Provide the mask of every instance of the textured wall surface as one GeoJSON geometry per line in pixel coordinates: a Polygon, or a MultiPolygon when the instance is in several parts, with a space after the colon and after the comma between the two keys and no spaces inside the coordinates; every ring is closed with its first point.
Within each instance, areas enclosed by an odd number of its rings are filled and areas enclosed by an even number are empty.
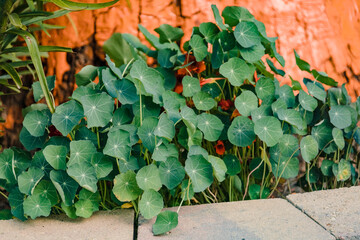
{"type": "MultiPolygon", "coordinates": [[[[41,42],[45,45],[58,45],[74,48],[74,54],[56,53],[51,53],[46,61],[46,70],[48,75],[57,75],[55,94],[56,103],[64,102],[74,89],[74,74],[87,64],[99,65],[104,63],[104,54],[101,49],[102,44],[115,32],[128,33],[134,34],[143,39],[137,28],[139,22],[151,31],[162,23],[166,23],[182,28],[185,33],[185,40],[189,39],[192,27],[196,26],[205,21],[214,21],[210,5],[216,3],[221,12],[226,5],[236,5],[248,8],[258,20],[264,22],[269,36],[279,36],[277,43],[279,53],[283,55],[286,61],[285,71],[299,81],[307,75],[297,70],[292,49],[296,49],[300,56],[318,70],[326,72],[340,83],[345,83],[348,90],[354,101],[360,93],[360,0],[212,0],[130,0],[131,6],[125,0],[121,0],[111,7],[94,11],[85,11],[70,13],[71,18],[76,28],[74,28],[67,17],[62,17],[48,22],[67,27],[63,30],[50,30],[51,36],[41,35],[41,42]]],[[[17,137],[16,132],[20,131],[21,121],[21,105],[8,108],[7,120],[3,128],[17,137]]],[[[22,105],[27,105],[31,103],[31,97],[28,96],[22,105]]],[[[4,146],[8,145],[15,141],[4,139],[4,146]]],[[[90,2],[103,2],[107,0],[82,0],[90,2]]],[[[282,83],[289,82],[289,78],[281,79],[282,83]]],[[[57,9],[51,5],[47,5],[50,10],[57,9]]]]}

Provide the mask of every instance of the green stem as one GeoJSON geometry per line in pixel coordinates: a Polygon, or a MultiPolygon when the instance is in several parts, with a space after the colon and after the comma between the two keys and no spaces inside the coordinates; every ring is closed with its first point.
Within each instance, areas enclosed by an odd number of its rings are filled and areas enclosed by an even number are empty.
{"type": "Polygon", "coordinates": [[[141,90],[139,90],[140,92],[139,96],[140,108],[140,126],[142,126],[142,114],[143,116],[142,109],[142,99],[141,90]]]}
{"type": "Polygon", "coordinates": [[[229,181],[229,202],[233,201],[232,200],[232,182],[233,176],[230,176],[229,181]]]}
{"type": "Polygon", "coordinates": [[[100,141],[99,133],[98,128],[97,126],[96,129],[97,137],[98,149],[100,149],[101,148],[100,141]]]}
{"type": "Polygon", "coordinates": [[[4,198],[8,199],[8,197],[1,191],[0,192],[0,196],[1,194],[4,198]]]}

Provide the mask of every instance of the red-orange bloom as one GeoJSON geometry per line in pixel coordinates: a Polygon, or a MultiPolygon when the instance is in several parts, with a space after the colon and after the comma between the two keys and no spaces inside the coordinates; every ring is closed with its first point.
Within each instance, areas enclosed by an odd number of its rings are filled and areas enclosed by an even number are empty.
{"type": "Polygon", "coordinates": [[[225,152],[225,148],[224,144],[220,139],[215,146],[216,152],[218,155],[223,155],[225,152]]]}
{"type": "Polygon", "coordinates": [[[185,56],[185,60],[183,66],[187,65],[188,63],[193,62],[193,63],[185,68],[182,68],[177,71],[177,75],[184,76],[188,74],[188,70],[190,72],[200,73],[206,70],[206,66],[204,62],[205,61],[197,62],[196,61],[195,56],[186,54],[185,56]]]}
{"type": "Polygon", "coordinates": [[[238,116],[242,116],[241,115],[238,111],[239,110],[235,109],[232,114],[231,119],[232,119],[238,116]]]}
{"type": "Polygon", "coordinates": [[[174,91],[179,94],[181,94],[183,91],[183,87],[182,83],[178,82],[175,87],[174,91]]]}
{"type": "Polygon", "coordinates": [[[230,109],[230,107],[234,106],[233,105],[233,102],[230,100],[226,100],[222,99],[218,104],[218,106],[220,106],[222,110],[226,111],[230,109]]]}

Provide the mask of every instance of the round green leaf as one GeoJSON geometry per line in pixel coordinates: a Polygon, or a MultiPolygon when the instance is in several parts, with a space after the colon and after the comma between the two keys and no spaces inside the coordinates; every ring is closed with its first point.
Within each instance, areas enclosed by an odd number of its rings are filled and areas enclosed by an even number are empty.
{"type": "Polygon", "coordinates": [[[35,187],[43,177],[44,176],[44,172],[40,169],[36,167],[31,167],[26,171],[19,175],[18,179],[19,191],[27,195],[32,195],[35,187]]]}
{"type": "Polygon", "coordinates": [[[51,205],[52,206],[53,206],[58,203],[59,198],[55,187],[52,183],[52,182],[45,180],[41,180],[36,186],[33,192],[33,195],[38,195],[42,198],[46,198],[50,201],[51,205]]]}
{"type": "Polygon", "coordinates": [[[205,92],[201,91],[199,92],[197,92],[193,97],[193,101],[195,105],[195,106],[198,110],[207,111],[215,107],[216,106],[216,102],[212,97],[211,95],[205,92]]]}
{"type": "Polygon", "coordinates": [[[188,158],[185,162],[185,170],[187,174],[190,178],[193,186],[194,192],[201,192],[203,191],[212,184],[213,180],[213,170],[211,165],[203,156],[199,155],[189,156],[188,158]]]}
{"type": "Polygon", "coordinates": [[[77,218],[76,211],[75,207],[73,205],[69,206],[67,206],[62,202],[61,201],[61,205],[62,211],[63,209],[65,213],[69,218],[74,219],[76,219],[77,218]]]}
{"type": "Polygon", "coordinates": [[[76,213],[76,215],[85,218],[90,218],[93,213],[93,205],[91,201],[87,199],[83,200],[80,200],[75,203],[76,213]]]}
{"type": "Polygon", "coordinates": [[[294,109],[279,109],[277,113],[279,119],[288,123],[294,126],[300,130],[303,130],[304,128],[304,121],[301,116],[299,112],[294,109]]]}
{"type": "Polygon", "coordinates": [[[273,80],[269,78],[260,78],[256,84],[255,89],[257,95],[260,99],[264,100],[268,98],[273,98],[275,93],[275,85],[273,80]]]}
{"type": "Polygon", "coordinates": [[[106,155],[125,160],[129,160],[130,154],[131,149],[128,145],[130,142],[130,134],[127,132],[123,130],[119,129],[113,131],[109,131],[108,136],[108,138],[104,150],[103,148],[103,153],[106,155]]]}
{"type": "Polygon", "coordinates": [[[114,126],[118,126],[126,124],[131,123],[132,119],[133,119],[133,115],[132,114],[128,108],[119,108],[117,109],[116,109],[113,115],[112,122],[114,126]]]}
{"type": "Polygon", "coordinates": [[[163,143],[161,145],[156,147],[153,154],[152,155],[152,159],[153,159],[160,162],[164,162],[170,157],[178,159],[178,155],[179,155],[177,147],[173,144],[169,144],[163,143]]]}
{"type": "Polygon", "coordinates": [[[311,134],[315,139],[318,143],[319,147],[320,150],[325,149],[323,150],[327,153],[329,153],[328,149],[335,151],[337,150],[337,147],[334,141],[333,142],[332,129],[333,128],[332,125],[326,120],[325,120],[319,125],[317,125],[312,128],[311,134]]]}
{"type": "Polygon", "coordinates": [[[260,34],[256,26],[253,22],[239,22],[236,26],[234,33],[236,40],[242,47],[247,48],[257,45],[261,44],[261,39],[260,34]]]}
{"type": "Polygon", "coordinates": [[[158,124],[158,120],[157,119],[152,117],[148,117],[143,120],[143,124],[139,127],[138,131],[138,135],[141,140],[143,145],[151,152],[153,152],[155,147],[156,141],[156,137],[154,133],[155,130],[158,124]]]}
{"type": "Polygon", "coordinates": [[[223,160],[218,157],[212,156],[210,155],[208,158],[208,160],[211,164],[213,168],[214,174],[216,178],[219,182],[221,182],[225,180],[225,175],[227,171],[227,167],[223,160]]]}
{"type": "Polygon", "coordinates": [[[309,95],[304,91],[301,89],[299,92],[299,102],[301,105],[305,110],[313,112],[316,108],[318,105],[318,104],[317,100],[313,98],[313,97],[309,95]]]}
{"type": "Polygon", "coordinates": [[[207,42],[213,44],[216,38],[218,33],[219,33],[219,29],[218,29],[217,25],[211,22],[204,22],[200,24],[199,29],[200,32],[204,37],[207,42]]]}
{"type": "Polygon", "coordinates": [[[304,83],[306,86],[308,90],[309,94],[313,95],[316,98],[325,103],[326,93],[324,89],[324,88],[321,83],[304,78],[304,83]]]}
{"type": "Polygon", "coordinates": [[[227,168],[227,172],[225,172],[231,176],[233,176],[239,173],[240,173],[241,169],[240,160],[234,155],[225,155],[223,159],[227,168]]]}
{"type": "Polygon", "coordinates": [[[280,121],[274,117],[268,116],[262,118],[255,122],[254,130],[256,134],[257,135],[258,135],[260,139],[266,143],[268,147],[271,147],[278,143],[283,135],[283,134],[280,121]]]}
{"type": "Polygon", "coordinates": [[[178,215],[176,212],[165,210],[167,211],[162,212],[159,214],[158,215],[155,222],[153,226],[153,231],[154,235],[158,235],[163,234],[175,228],[178,224],[178,215]]]}
{"type": "Polygon", "coordinates": [[[85,189],[81,189],[80,193],[79,194],[79,200],[88,200],[92,203],[93,209],[93,211],[98,211],[99,209],[99,204],[101,201],[101,197],[99,192],[98,191],[94,193],[85,189]]]}
{"type": "Polygon", "coordinates": [[[49,178],[50,171],[53,169],[49,163],[46,160],[43,154],[43,151],[39,151],[35,153],[32,160],[32,166],[36,167],[42,170],[47,178],[49,178]]]}
{"type": "Polygon", "coordinates": [[[351,112],[348,110],[347,106],[339,105],[335,106],[332,106],[329,112],[330,120],[331,123],[336,127],[340,129],[343,129],[350,126],[352,122],[351,116],[351,112]]]}
{"type": "Polygon", "coordinates": [[[337,128],[333,128],[332,133],[333,138],[336,144],[341,151],[345,146],[345,141],[344,139],[342,130],[341,130],[337,128]]]}
{"type": "Polygon", "coordinates": [[[142,191],[138,186],[136,180],[136,174],[132,171],[128,171],[120,174],[115,177],[114,182],[113,192],[117,199],[124,202],[126,201],[130,201],[134,200],[140,195],[142,191]]]}
{"type": "Polygon", "coordinates": [[[13,165],[12,163],[14,158],[14,154],[13,150],[9,149],[5,149],[1,154],[0,152],[0,179],[3,179],[7,181],[7,183],[13,183],[17,180],[15,180],[15,176],[13,170],[13,165]]]}
{"type": "Polygon", "coordinates": [[[250,146],[254,140],[255,140],[256,136],[254,132],[254,124],[249,118],[241,116],[239,116],[234,119],[229,128],[227,134],[229,141],[234,145],[243,147],[250,146]]]}
{"type": "Polygon", "coordinates": [[[300,143],[301,153],[304,160],[308,163],[317,156],[319,148],[318,143],[312,135],[309,135],[303,138],[302,139],[300,143]]]}
{"type": "Polygon", "coordinates": [[[81,102],[83,106],[84,110],[84,113],[87,119],[87,126],[88,128],[95,127],[103,127],[108,124],[111,118],[112,118],[114,107],[114,100],[109,95],[104,92],[100,93],[99,93],[81,97],[81,102]]]}
{"type": "Polygon", "coordinates": [[[55,112],[52,116],[52,123],[56,128],[58,130],[65,136],[72,131],[72,130],[79,122],[83,117],[84,116],[84,112],[82,107],[78,102],[74,100],[71,100],[67,102],[60,105],[56,108],[55,112]]]}
{"type": "Polygon", "coordinates": [[[97,138],[96,134],[87,128],[88,127],[83,126],[78,129],[75,134],[75,139],[76,141],[81,140],[90,140],[94,145],[95,147],[98,143],[97,142],[97,138]]]}
{"type": "Polygon", "coordinates": [[[351,165],[350,161],[343,159],[341,159],[338,165],[338,169],[337,173],[336,178],[338,181],[344,181],[348,180],[351,176],[351,165]]]}
{"type": "Polygon", "coordinates": [[[113,164],[111,160],[106,156],[99,152],[95,154],[94,153],[91,159],[91,163],[93,166],[95,170],[97,179],[105,178],[105,177],[109,175],[109,174],[113,169],[113,164]]]}
{"type": "Polygon", "coordinates": [[[174,138],[175,134],[175,125],[173,121],[171,121],[166,113],[164,113],[160,115],[159,121],[154,131],[154,133],[156,136],[163,137],[170,141],[174,138]]]}
{"type": "Polygon", "coordinates": [[[185,200],[183,201],[187,201],[193,198],[194,196],[194,191],[191,183],[189,179],[184,179],[181,184],[181,198],[185,200]]]}
{"type": "Polygon", "coordinates": [[[84,162],[90,162],[91,160],[92,155],[96,153],[97,151],[95,147],[91,141],[89,140],[81,140],[77,141],[71,141],[70,146],[70,159],[68,163],[67,162],[67,166],[71,166],[72,164],[84,162]]]}
{"type": "Polygon", "coordinates": [[[24,221],[27,219],[24,215],[24,211],[23,204],[25,196],[25,195],[21,193],[17,187],[15,187],[9,194],[8,199],[11,210],[12,215],[21,220],[24,221]]]}
{"type": "Polygon", "coordinates": [[[235,99],[235,106],[241,115],[246,117],[250,115],[252,111],[258,107],[258,100],[256,96],[253,92],[245,90],[235,99]]]}
{"type": "Polygon", "coordinates": [[[188,76],[186,76],[182,79],[183,91],[183,96],[187,97],[191,97],[196,93],[201,91],[200,84],[200,83],[199,79],[188,76]]]}
{"type": "Polygon", "coordinates": [[[220,136],[223,129],[224,125],[219,118],[214,115],[209,114],[205,113],[203,113],[197,117],[198,121],[198,127],[204,134],[204,138],[209,141],[214,141],[218,140],[219,136],[220,136]]]}
{"type": "Polygon", "coordinates": [[[46,217],[50,215],[51,209],[51,205],[50,201],[46,198],[44,198],[39,195],[31,195],[33,196],[28,196],[24,201],[23,205],[24,209],[24,213],[29,216],[33,219],[40,216],[44,216],[46,217]]]}
{"type": "Polygon", "coordinates": [[[243,84],[244,80],[246,79],[249,74],[250,70],[248,65],[247,65],[245,61],[244,61],[239,58],[235,57],[230,59],[225,63],[221,65],[219,70],[220,74],[227,78],[231,84],[231,85],[235,86],[239,86],[243,84]]]}
{"type": "Polygon", "coordinates": [[[265,49],[262,44],[258,44],[248,48],[240,48],[240,53],[241,55],[247,62],[252,63],[258,62],[265,54],[265,49]]]}
{"type": "Polygon", "coordinates": [[[160,193],[159,193],[152,189],[151,189],[144,191],[144,192],[139,203],[139,208],[140,212],[143,216],[146,219],[150,219],[159,214],[162,209],[163,209],[164,205],[163,199],[160,193]]]}
{"type": "Polygon", "coordinates": [[[159,169],[153,164],[151,164],[140,169],[137,174],[136,176],[136,180],[138,185],[141,189],[146,190],[152,189],[156,191],[160,189],[162,185],[160,177],[159,169]]]}
{"type": "Polygon", "coordinates": [[[271,106],[263,103],[259,108],[255,109],[251,112],[251,116],[252,120],[254,123],[259,120],[266,116],[272,116],[271,106]]]}
{"type": "Polygon", "coordinates": [[[80,163],[76,163],[69,166],[67,170],[68,175],[74,179],[79,185],[88,190],[95,193],[97,190],[97,179],[95,169],[90,162],[80,162],[80,163]]]}
{"type": "Polygon", "coordinates": [[[172,42],[180,40],[184,34],[184,33],[181,28],[174,27],[168,24],[163,24],[159,27],[154,30],[159,34],[160,38],[160,43],[172,42]]]}
{"type": "Polygon", "coordinates": [[[23,122],[23,126],[27,129],[30,134],[35,137],[39,137],[43,136],[45,132],[45,128],[46,128],[49,122],[49,119],[47,115],[41,111],[34,110],[36,111],[32,111],[27,114],[26,115],[23,122]]]}
{"type": "Polygon", "coordinates": [[[228,6],[223,10],[222,15],[225,19],[225,23],[232,27],[237,25],[239,22],[248,21],[252,21],[254,20],[254,16],[249,12],[249,10],[243,7],[235,6],[228,6]]]}
{"type": "Polygon", "coordinates": [[[203,60],[207,55],[208,54],[207,47],[204,42],[203,38],[200,36],[195,34],[195,35],[192,36],[189,42],[189,46],[190,45],[195,57],[197,62],[199,62],[203,60]]]}
{"type": "Polygon", "coordinates": [[[20,141],[27,150],[29,151],[33,150],[37,148],[41,148],[45,142],[48,136],[47,132],[43,135],[39,137],[35,137],[30,134],[28,130],[24,127],[23,127],[20,133],[19,139],[20,141]]]}
{"type": "Polygon", "coordinates": [[[65,170],[66,168],[66,158],[68,150],[67,149],[65,146],[61,146],[49,145],[45,147],[43,151],[43,154],[46,160],[54,169],[59,170],[65,170]]]}
{"type": "Polygon", "coordinates": [[[170,157],[165,162],[161,162],[159,166],[159,170],[161,182],[170,190],[175,188],[176,187],[181,183],[185,176],[185,171],[183,167],[180,162],[176,158],[170,157]]]}
{"type": "MultiPolygon", "coordinates": [[[[253,184],[249,186],[249,193],[250,199],[260,199],[261,186],[257,184],[253,184]]],[[[261,195],[261,199],[263,199],[267,198],[270,193],[270,192],[269,188],[265,187],[264,188],[261,195]]]]}
{"type": "Polygon", "coordinates": [[[282,109],[286,110],[287,109],[287,105],[284,100],[279,98],[280,99],[278,99],[274,102],[271,104],[271,108],[273,112],[276,117],[278,116],[278,111],[282,109]]]}
{"type": "Polygon", "coordinates": [[[129,160],[121,160],[120,158],[119,162],[120,172],[126,172],[131,170],[134,171],[139,169],[139,162],[137,158],[133,156],[130,156],[129,160]]]}
{"type": "Polygon", "coordinates": [[[287,134],[284,134],[282,138],[280,139],[279,143],[274,146],[270,148],[270,158],[277,162],[280,158],[284,158],[294,157],[298,156],[299,152],[299,146],[297,138],[295,136],[287,134]]]}
{"type": "Polygon", "coordinates": [[[299,162],[298,158],[294,157],[293,158],[281,157],[278,162],[272,161],[271,160],[272,170],[272,171],[275,177],[280,177],[286,179],[294,178],[298,175],[299,169],[299,162]]]}
{"type": "Polygon", "coordinates": [[[334,162],[330,160],[326,159],[322,161],[321,166],[321,171],[324,176],[332,176],[333,174],[332,167],[334,164],[334,162]]]}
{"type": "Polygon", "coordinates": [[[68,176],[66,172],[61,170],[57,171],[53,169],[50,173],[50,178],[52,182],[57,190],[62,200],[66,206],[71,206],[73,203],[74,198],[76,194],[78,187],[79,186],[77,182],[70,177],[68,176]]]}

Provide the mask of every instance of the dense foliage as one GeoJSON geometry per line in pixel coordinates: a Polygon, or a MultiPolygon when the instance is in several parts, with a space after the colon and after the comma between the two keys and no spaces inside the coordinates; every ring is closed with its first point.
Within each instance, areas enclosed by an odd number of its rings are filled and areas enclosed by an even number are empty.
{"type": "MultiPolygon", "coordinates": [[[[313,78],[303,80],[306,91],[302,90],[299,82],[291,78],[293,87],[286,85],[280,86],[277,76],[287,77],[284,71],[275,66],[285,66],[285,60],[276,52],[275,39],[267,36],[264,24],[256,20],[249,11],[241,7],[226,7],[220,16],[218,9],[212,5],[216,23],[206,22],[194,27],[191,38],[180,49],[179,44],[184,34],[181,29],[164,24],[155,30],[159,37],[152,34],[140,25],[139,28],[153,48],[148,48],[135,37],[129,34],[115,34],[104,45],[108,67],[85,66],[76,76],[77,88],[69,101],[58,106],[52,115],[45,104],[34,104],[24,110],[24,126],[20,135],[21,142],[28,151],[37,150],[33,156],[29,152],[16,148],[6,149],[0,156],[0,183],[10,193],[8,197],[14,217],[24,220],[29,217],[47,216],[51,213],[65,212],[71,218],[91,216],[97,210],[131,206],[146,219],[157,217],[153,230],[154,234],[162,234],[176,227],[178,211],[161,211],[165,207],[201,203],[266,198],[271,197],[280,184],[287,184],[289,179],[298,178],[301,185],[307,190],[333,188],[358,184],[358,162],[355,141],[360,142],[360,131],[357,126],[360,109],[360,100],[352,104],[344,86],[337,88],[337,83],[324,73],[313,69],[295,53],[296,63],[301,70],[309,72],[313,78]],[[305,162],[306,168],[305,174],[299,171],[300,162],[305,162]],[[146,62],[149,57],[156,60],[153,67],[149,67],[146,62]],[[335,86],[325,92],[323,85],[335,86]]],[[[34,94],[37,101],[42,97],[34,94]]]]}

